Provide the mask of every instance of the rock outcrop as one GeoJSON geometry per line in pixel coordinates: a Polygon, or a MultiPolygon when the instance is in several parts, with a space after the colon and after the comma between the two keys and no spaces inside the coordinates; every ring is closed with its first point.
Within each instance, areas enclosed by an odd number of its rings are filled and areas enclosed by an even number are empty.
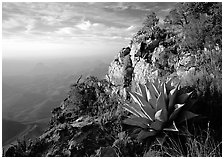
{"type": "Polygon", "coordinates": [[[157,39],[151,40],[150,37],[147,39],[141,36],[138,37],[144,40],[136,40],[132,39],[127,52],[125,48],[122,49],[111,63],[109,67],[108,76],[111,82],[117,87],[115,92],[120,94],[120,95],[124,96],[124,88],[128,88],[132,90],[136,90],[136,84],[138,83],[145,84],[147,80],[150,81],[154,80],[157,78],[164,80],[171,78],[173,78],[174,84],[179,82],[183,87],[192,83],[191,78],[197,74],[201,74],[199,67],[200,63],[198,59],[201,59],[200,54],[192,54],[188,52],[180,51],[180,50],[174,40],[174,37],[170,36],[164,36],[164,39],[157,39]]]}

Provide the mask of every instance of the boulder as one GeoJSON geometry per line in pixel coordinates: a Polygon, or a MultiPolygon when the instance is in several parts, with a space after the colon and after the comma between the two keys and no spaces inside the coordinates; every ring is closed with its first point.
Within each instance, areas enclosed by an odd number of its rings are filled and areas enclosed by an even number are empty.
{"type": "Polygon", "coordinates": [[[132,61],[130,55],[126,56],[125,56],[123,60],[123,66],[124,70],[130,67],[132,67],[132,61]]]}
{"type": "Polygon", "coordinates": [[[185,68],[189,68],[193,66],[195,66],[195,62],[196,60],[195,56],[190,54],[189,52],[188,54],[182,55],[184,56],[180,59],[179,64],[180,66],[184,66],[185,68]]]}
{"type": "Polygon", "coordinates": [[[126,56],[130,53],[131,49],[130,47],[125,47],[127,48],[123,48],[120,53],[120,56],[121,58],[126,56]]]}
{"type": "Polygon", "coordinates": [[[109,67],[108,74],[110,81],[111,83],[112,81],[112,84],[116,86],[124,84],[123,83],[123,65],[121,63],[117,62],[114,61],[114,63],[113,61],[109,67]]]}
{"type": "Polygon", "coordinates": [[[154,64],[162,58],[161,55],[161,54],[164,50],[165,49],[162,45],[158,45],[160,46],[156,48],[152,54],[152,58],[151,59],[154,64]]]}

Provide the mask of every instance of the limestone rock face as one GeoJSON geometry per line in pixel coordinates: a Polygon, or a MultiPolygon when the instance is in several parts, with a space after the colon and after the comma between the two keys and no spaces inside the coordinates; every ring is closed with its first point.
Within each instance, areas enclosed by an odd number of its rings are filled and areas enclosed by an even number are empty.
{"type": "Polygon", "coordinates": [[[134,43],[133,42],[131,49],[131,53],[130,51],[131,59],[134,67],[135,63],[136,64],[138,57],[135,57],[135,53],[136,55],[137,53],[138,52],[140,48],[140,44],[134,43]]]}
{"type": "MultiPolygon", "coordinates": [[[[123,49],[112,62],[110,66],[108,71],[108,75],[112,84],[116,86],[116,93],[119,92],[124,96],[124,88],[127,87],[125,84],[125,77],[128,76],[131,78],[131,82],[128,86],[128,88],[134,90],[138,89],[136,87],[138,83],[144,84],[148,81],[152,81],[158,78],[166,80],[170,78],[174,78],[174,83],[181,82],[181,85],[188,85],[186,81],[190,79],[197,74],[197,59],[196,55],[191,55],[190,53],[186,53],[182,52],[181,54],[172,53],[172,49],[169,48],[161,44],[155,48],[153,52],[148,51],[144,50],[144,53],[150,54],[152,56],[146,56],[151,59],[136,56],[136,54],[140,54],[141,48],[141,43],[137,42],[133,42],[130,48],[131,48],[129,54],[127,54],[127,49],[123,49]],[[121,54],[124,55],[124,51],[126,56],[121,56],[121,54]],[[131,73],[127,73],[128,69],[131,73]],[[128,59],[129,61],[127,65],[128,59]]],[[[153,41],[147,41],[147,45],[151,45],[149,44],[153,41]]]]}
{"type": "Polygon", "coordinates": [[[145,84],[146,82],[146,80],[149,80],[150,81],[157,77],[158,77],[158,70],[153,69],[153,66],[146,62],[145,61],[144,59],[140,59],[136,64],[134,70],[134,75],[133,79],[138,83],[145,84]]]}
{"type": "Polygon", "coordinates": [[[108,74],[110,82],[114,85],[117,86],[123,85],[123,80],[124,82],[123,75],[124,77],[123,70],[123,64],[121,62],[114,60],[109,67],[108,74]]]}
{"type": "Polygon", "coordinates": [[[189,69],[191,67],[195,65],[196,60],[196,56],[194,56],[189,53],[185,54],[181,57],[181,58],[179,62],[179,65],[184,66],[184,67],[189,69]]]}

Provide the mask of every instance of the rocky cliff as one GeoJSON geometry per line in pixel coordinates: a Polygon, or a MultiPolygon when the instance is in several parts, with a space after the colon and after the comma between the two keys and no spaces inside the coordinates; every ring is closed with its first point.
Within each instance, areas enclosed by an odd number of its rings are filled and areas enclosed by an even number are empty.
{"type": "MultiPolygon", "coordinates": [[[[174,37],[170,37],[166,36],[164,39],[160,39],[157,41],[158,45],[154,45],[156,40],[151,40],[152,37],[147,37],[148,39],[140,42],[133,39],[130,44],[130,45],[122,49],[114,59],[109,67],[108,75],[108,79],[112,84],[116,86],[116,90],[113,90],[117,93],[119,89],[122,96],[126,92],[122,89],[126,88],[135,91],[137,83],[145,84],[147,80],[152,81],[158,78],[165,80],[172,78],[174,83],[180,82],[181,86],[186,86],[193,85],[192,77],[196,77],[203,76],[205,72],[201,72],[200,68],[201,54],[192,54],[188,52],[178,50],[178,46],[173,41],[174,37]]],[[[209,74],[208,78],[213,78],[213,74],[209,74]]],[[[206,53],[206,49],[201,51],[206,53]]]]}

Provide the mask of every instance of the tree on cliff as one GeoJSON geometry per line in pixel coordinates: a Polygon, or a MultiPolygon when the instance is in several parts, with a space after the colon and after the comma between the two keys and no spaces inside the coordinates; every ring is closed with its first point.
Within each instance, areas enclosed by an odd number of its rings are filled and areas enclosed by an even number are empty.
{"type": "Polygon", "coordinates": [[[157,16],[155,12],[152,12],[148,14],[145,19],[143,23],[143,28],[149,28],[147,29],[155,27],[158,23],[159,22],[159,18],[157,16]]]}
{"type": "Polygon", "coordinates": [[[164,20],[166,27],[170,28],[171,26],[175,26],[180,29],[183,34],[182,38],[182,42],[181,45],[185,48],[191,50],[202,49],[206,46],[207,47],[213,47],[217,45],[221,46],[222,40],[222,36],[221,38],[222,32],[222,4],[217,2],[218,3],[202,2],[187,2],[183,3],[177,3],[177,4],[173,10],[171,10],[169,14],[164,20]]]}

